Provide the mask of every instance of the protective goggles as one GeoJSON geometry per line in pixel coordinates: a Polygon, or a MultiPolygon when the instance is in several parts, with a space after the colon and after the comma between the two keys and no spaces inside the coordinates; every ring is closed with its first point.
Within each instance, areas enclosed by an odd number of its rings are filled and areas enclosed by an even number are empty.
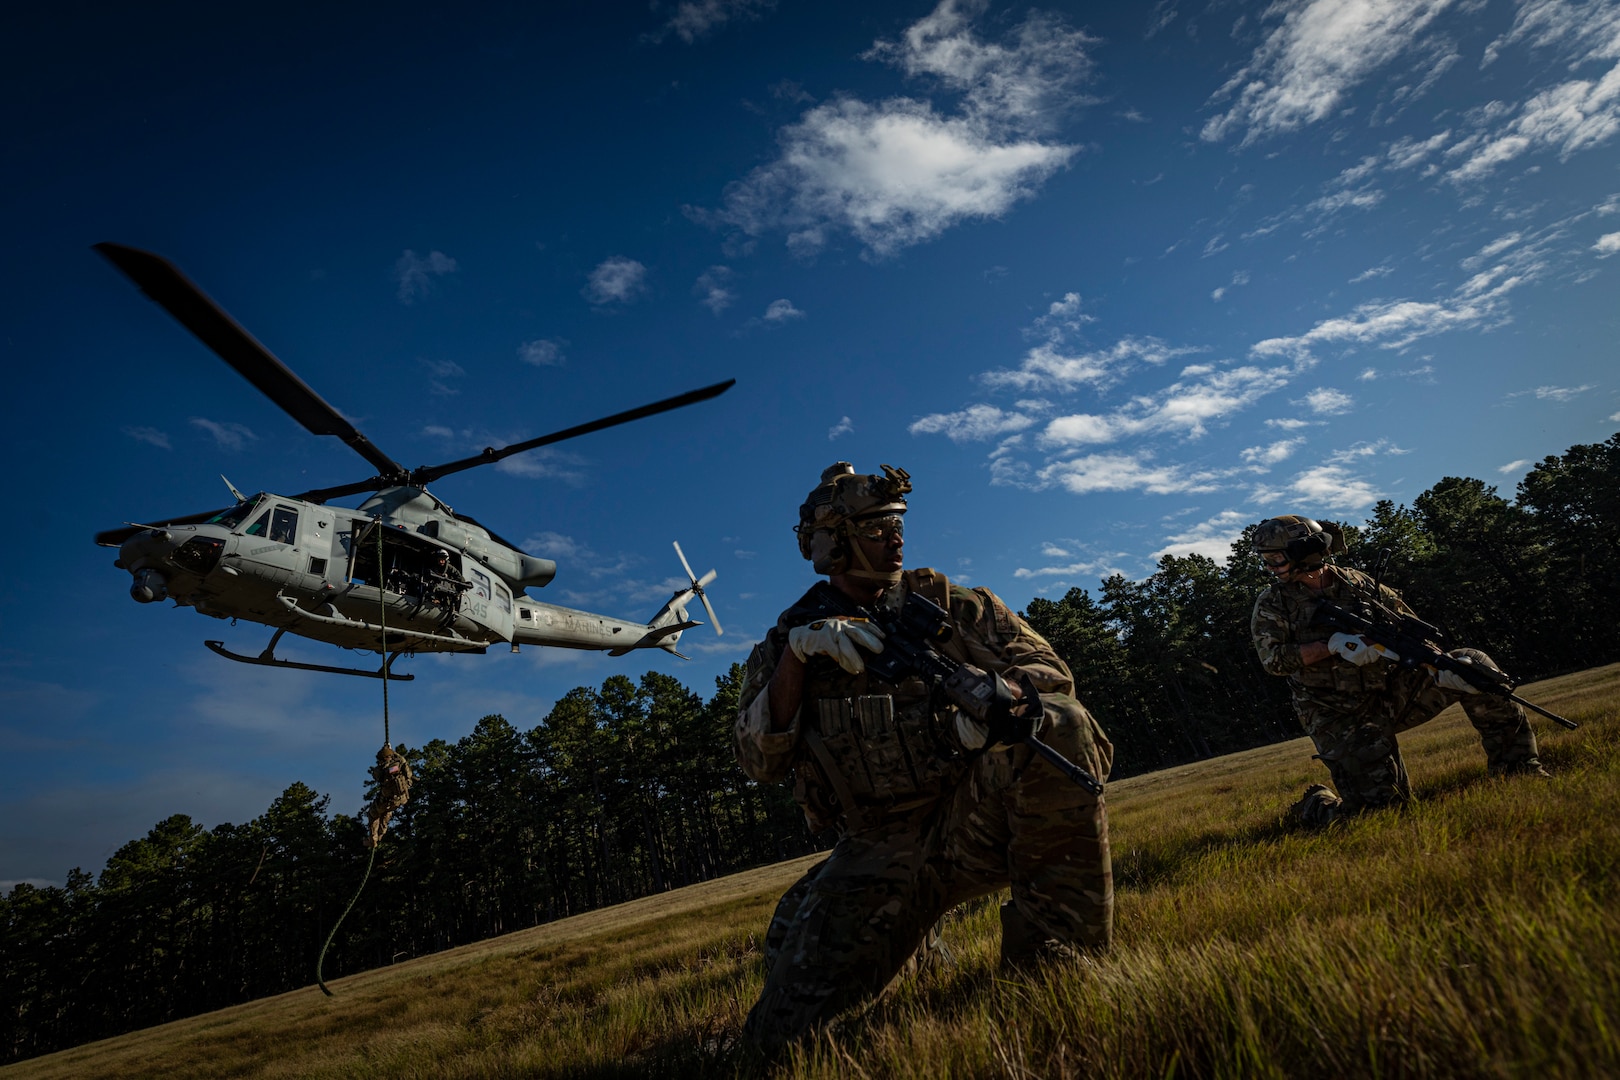
{"type": "Polygon", "coordinates": [[[885,542],[891,538],[903,539],[903,518],[895,513],[878,517],[849,522],[848,527],[849,533],[857,538],[875,542],[885,542]]]}

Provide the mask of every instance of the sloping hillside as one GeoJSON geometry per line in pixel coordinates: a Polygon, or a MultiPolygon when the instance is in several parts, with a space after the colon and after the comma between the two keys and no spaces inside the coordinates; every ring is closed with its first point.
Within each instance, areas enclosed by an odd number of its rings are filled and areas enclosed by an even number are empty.
{"type": "MultiPolygon", "coordinates": [[[[1370,816],[1320,834],[1282,824],[1283,808],[1323,772],[1303,739],[1125,780],[1109,788],[1118,900],[1116,950],[1096,962],[1056,964],[1030,979],[1004,981],[995,973],[995,909],[986,903],[956,913],[944,930],[956,961],[908,979],[832,1038],[777,1065],[782,1076],[1297,1076],[1620,1075],[1619,818],[1620,664],[1529,686],[1526,696],[1583,723],[1573,734],[1535,719],[1554,780],[1488,780],[1472,730],[1455,708],[1403,740],[1418,799],[1407,811],[1370,816]]],[[[731,1042],[760,982],[757,937],[777,896],[809,863],[800,859],[336,981],[329,999],[313,987],[0,1069],[0,1077],[708,1076],[758,1071],[731,1042]]]]}

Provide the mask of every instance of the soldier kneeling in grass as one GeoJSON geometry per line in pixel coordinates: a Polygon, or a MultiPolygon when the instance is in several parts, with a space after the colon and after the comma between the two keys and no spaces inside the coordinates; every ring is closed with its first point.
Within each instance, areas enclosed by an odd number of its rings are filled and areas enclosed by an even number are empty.
{"type": "MultiPolygon", "coordinates": [[[[1262,666],[1271,674],[1288,677],[1295,710],[1339,792],[1312,784],[1290,813],[1304,824],[1318,826],[1365,810],[1404,803],[1410,798],[1410,784],[1397,742],[1397,734],[1424,722],[1458,700],[1481,738],[1491,775],[1546,774],[1539,760],[1536,740],[1523,708],[1505,697],[1483,693],[1456,672],[1421,666],[1398,667],[1386,650],[1363,637],[1337,630],[1314,617],[1323,601],[1349,609],[1367,607],[1416,618],[1397,593],[1362,572],[1330,564],[1327,557],[1346,550],[1339,528],[1292,514],[1265,520],[1255,530],[1251,547],[1276,580],[1258,596],[1251,620],[1252,637],[1262,666]]],[[[1456,649],[1448,655],[1492,671],[1498,670],[1489,656],[1475,649],[1456,649]]]]}

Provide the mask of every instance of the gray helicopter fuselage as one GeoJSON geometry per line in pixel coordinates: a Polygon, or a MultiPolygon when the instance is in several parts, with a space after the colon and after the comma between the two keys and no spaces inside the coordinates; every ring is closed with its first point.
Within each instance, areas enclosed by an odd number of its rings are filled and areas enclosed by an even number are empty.
{"type": "Polygon", "coordinates": [[[534,601],[520,583],[542,585],[553,579],[555,563],[528,555],[498,541],[480,526],[455,517],[429,494],[416,488],[387,489],[354,510],[261,493],[196,524],[173,524],[145,529],[124,540],[116,564],[132,574],[131,596],[141,603],[168,599],[218,619],[245,619],[346,648],[381,652],[386,651],[479,651],[503,643],[600,650],[674,646],[685,626],[684,597],[680,592],[647,624],[534,601]]]}

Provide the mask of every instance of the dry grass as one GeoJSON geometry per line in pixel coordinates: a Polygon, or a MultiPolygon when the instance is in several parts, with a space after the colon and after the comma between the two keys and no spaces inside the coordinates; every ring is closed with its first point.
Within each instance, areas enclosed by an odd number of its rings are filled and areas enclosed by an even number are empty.
{"type": "Polygon", "coordinates": [[[1614,813],[1620,734],[1620,664],[1530,687],[1529,697],[1584,723],[1575,734],[1537,724],[1555,780],[1488,780],[1473,732],[1456,708],[1403,738],[1418,798],[1413,806],[1314,834],[1284,827],[1280,815],[1306,783],[1324,778],[1303,740],[1122,781],[1109,789],[1119,903],[1115,951],[1097,961],[1051,965],[1034,977],[1008,981],[996,975],[994,905],[966,908],[945,929],[958,962],[903,981],[864,1015],[769,1068],[728,1047],[761,981],[756,939],[778,894],[805,869],[807,859],[771,867],[333,982],[334,999],[308,989],[25,1062],[0,1076],[329,1077],[613,1077],[777,1074],[786,1077],[1377,1076],[1620,1076],[1620,916],[1616,915],[1620,820],[1614,813]]]}

